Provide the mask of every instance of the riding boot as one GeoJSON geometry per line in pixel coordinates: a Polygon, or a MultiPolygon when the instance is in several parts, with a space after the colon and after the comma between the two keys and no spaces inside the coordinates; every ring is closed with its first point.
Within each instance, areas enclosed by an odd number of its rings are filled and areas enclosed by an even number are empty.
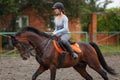
{"type": "Polygon", "coordinates": [[[63,44],[66,48],[68,52],[69,52],[73,59],[77,59],[78,57],[78,56],[73,50],[71,47],[69,42],[65,41],[64,40],[63,44]]]}

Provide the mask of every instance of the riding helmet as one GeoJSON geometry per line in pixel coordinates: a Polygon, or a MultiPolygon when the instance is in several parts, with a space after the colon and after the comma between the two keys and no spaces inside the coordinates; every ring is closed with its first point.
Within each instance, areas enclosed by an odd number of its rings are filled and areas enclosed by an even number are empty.
{"type": "Polygon", "coordinates": [[[56,2],[53,6],[52,8],[55,9],[59,9],[63,10],[64,8],[63,2],[62,4],[61,2],[56,2]]]}

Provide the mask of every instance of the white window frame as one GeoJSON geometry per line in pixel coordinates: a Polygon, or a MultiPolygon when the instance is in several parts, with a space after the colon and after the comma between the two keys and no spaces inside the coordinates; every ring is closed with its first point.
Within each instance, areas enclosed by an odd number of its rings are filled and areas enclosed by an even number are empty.
{"type": "Polygon", "coordinates": [[[16,22],[21,29],[23,26],[23,22],[22,18],[26,18],[27,21],[26,22],[27,25],[26,26],[30,25],[29,24],[29,17],[27,16],[18,16],[18,20],[16,20],[16,22]]]}

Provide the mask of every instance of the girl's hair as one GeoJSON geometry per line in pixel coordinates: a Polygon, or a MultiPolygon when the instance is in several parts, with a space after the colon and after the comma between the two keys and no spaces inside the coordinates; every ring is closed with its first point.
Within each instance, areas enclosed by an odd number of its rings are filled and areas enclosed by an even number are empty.
{"type": "Polygon", "coordinates": [[[61,10],[64,15],[65,13],[65,11],[63,10],[61,10]]]}
{"type": "Polygon", "coordinates": [[[65,13],[65,11],[63,9],[59,9],[59,11],[61,11],[64,15],[65,13]]]}

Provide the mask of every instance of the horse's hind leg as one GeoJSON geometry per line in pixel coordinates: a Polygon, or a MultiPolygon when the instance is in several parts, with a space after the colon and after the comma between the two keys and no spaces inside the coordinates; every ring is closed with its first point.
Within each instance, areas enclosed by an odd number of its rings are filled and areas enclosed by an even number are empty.
{"type": "Polygon", "coordinates": [[[104,80],[108,80],[107,73],[103,70],[101,68],[99,64],[93,64],[95,65],[91,64],[89,65],[88,63],[89,67],[90,67],[100,74],[103,78],[104,80]]]}
{"type": "Polygon", "coordinates": [[[81,62],[81,63],[73,67],[77,72],[81,74],[81,76],[85,78],[87,80],[93,80],[93,78],[88,74],[86,70],[86,66],[87,64],[83,62],[81,62]]]}
{"type": "Polygon", "coordinates": [[[32,80],[36,80],[37,77],[46,70],[43,66],[40,66],[33,75],[32,78],[32,80]]]}
{"type": "Polygon", "coordinates": [[[98,61],[97,57],[93,57],[95,58],[91,58],[91,59],[87,61],[89,67],[90,67],[100,74],[103,78],[104,80],[108,80],[108,77],[105,71],[103,70],[102,69],[100,65],[99,60],[98,61]]]}

